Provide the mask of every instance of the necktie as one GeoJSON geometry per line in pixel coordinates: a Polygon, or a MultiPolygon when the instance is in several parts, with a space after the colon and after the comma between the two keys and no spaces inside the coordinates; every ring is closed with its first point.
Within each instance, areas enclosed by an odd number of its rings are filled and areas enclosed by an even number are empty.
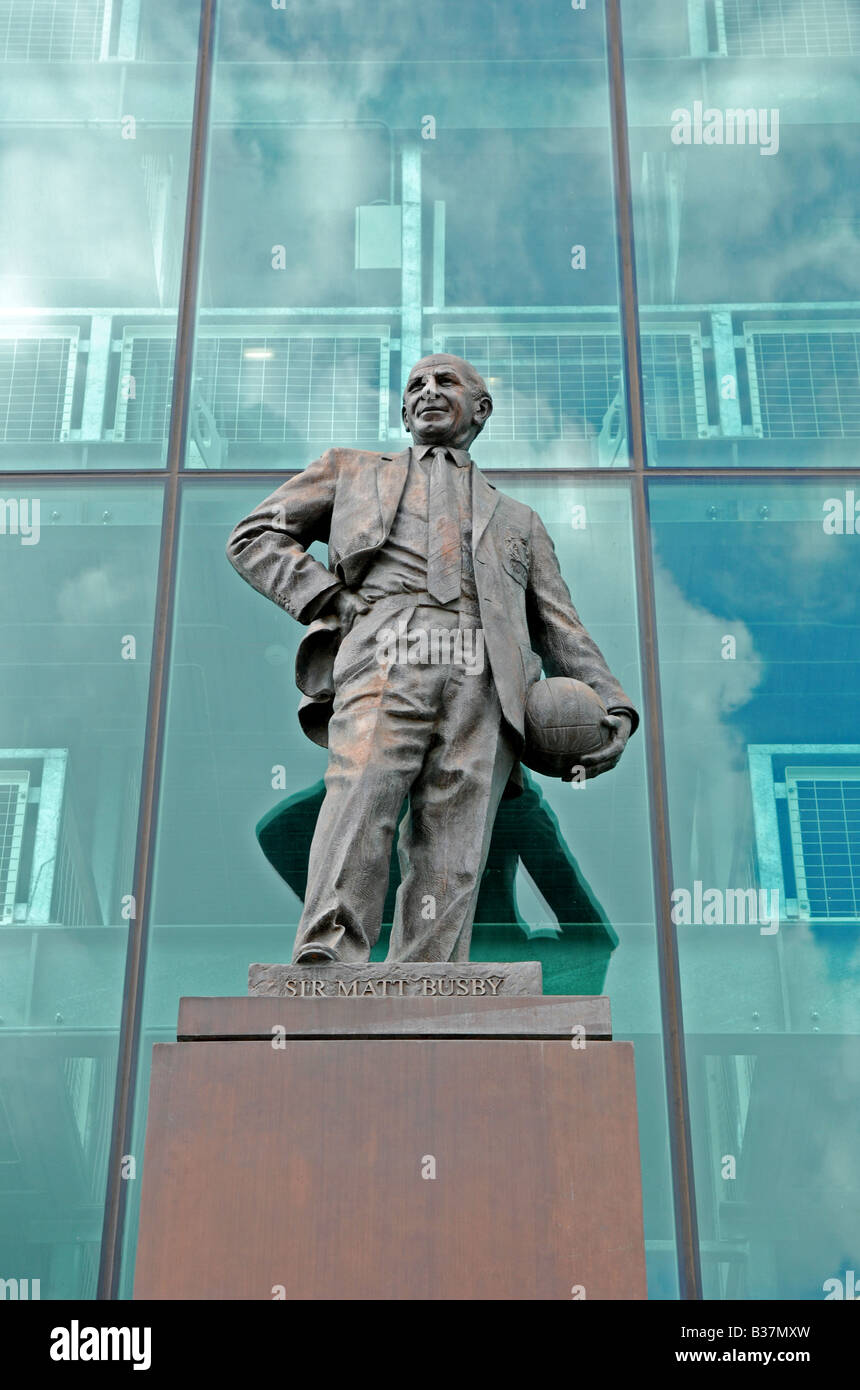
{"type": "Polygon", "coordinates": [[[446,449],[440,448],[433,451],[429,485],[427,590],[438,602],[443,604],[461,596],[461,541],[459,511],[453,472],[454,464],[449,464],[446,449]]]}

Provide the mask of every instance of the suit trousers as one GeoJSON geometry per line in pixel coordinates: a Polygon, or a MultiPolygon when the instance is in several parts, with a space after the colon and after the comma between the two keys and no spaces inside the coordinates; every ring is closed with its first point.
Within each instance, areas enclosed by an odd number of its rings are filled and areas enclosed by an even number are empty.
{"type": "Polygon", "coordinates": [[[483,646],[483,635],[476,609],[461,613],[433,606],[403,606],[393,618],[389,599],[357,620],[339,648],[334,667],[335,700],[330,725],[326,791],[310,851],[305,905],[294,950],[311,943],[328,946],[345,962],[364,963],[380,933],[393,836],[404,798],[409,796],[409,810],[401,825],[398,848],[402,880],[397,895],[388,959],[392,961],[468,960],[473,917],[496,811],[517,754],[514,737],[504,719],[483,646]],[[461,656],[451,635],[458,627],[464,634],[461,656]]]}

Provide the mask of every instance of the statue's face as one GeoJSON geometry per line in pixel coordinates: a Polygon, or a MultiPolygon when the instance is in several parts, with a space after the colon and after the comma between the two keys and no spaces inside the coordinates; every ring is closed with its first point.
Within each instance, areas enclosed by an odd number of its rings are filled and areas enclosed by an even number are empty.
{"type": "Polygon", "coordinates": [[[492,406],[487,398],[475,400],[473,385],[453,358],[440,354],[424,358],[412,368],[406,385],[402,415],[404,425],[416,444],[437,444],[467,449],[489,415],[492,406]]]}

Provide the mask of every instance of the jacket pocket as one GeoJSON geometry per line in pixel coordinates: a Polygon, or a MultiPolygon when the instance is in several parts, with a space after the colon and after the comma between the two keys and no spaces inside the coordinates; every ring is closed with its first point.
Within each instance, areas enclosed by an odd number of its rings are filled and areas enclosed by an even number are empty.
{"type": "Polygon", "coordinates": [[[507,573],[521,586],[525,588],[528,583],[530,560],[530,552],[529,539],[511,528],[506,528],[503,534],[502,563],[507,573]]]}

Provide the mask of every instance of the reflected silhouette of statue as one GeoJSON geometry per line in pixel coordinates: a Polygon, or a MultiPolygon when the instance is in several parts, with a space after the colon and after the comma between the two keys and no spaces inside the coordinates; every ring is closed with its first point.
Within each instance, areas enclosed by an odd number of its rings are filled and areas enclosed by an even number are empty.
{"type": "MultiPolygon", "coordinates": [[[[594,994],[602,993],[609,960],[619,940],[565,841],[556,818],[535,780],[523,769],[521,795],[502,801],[494,823],[486,866],[480,884],[473,929],[472,952],[473,960],[540,959],[548,984],[556,984],[559,993],[594,994]],[[556,924],[542,924],[535,935],[521,916],[516,896],[516,875],[521,863],[554,916],[556,924]]],[[[279,802],[256,826],[256,837],[268,861],[303,903],[305,898],[310,848],[325,793],[323,780],[279,802]]],[[[396,849],[392,850],[380,938],[372,958],[384,958],[401,878],[396,849]]],[[[407,812],[404,800],[400,820],[407,812]]]]}

